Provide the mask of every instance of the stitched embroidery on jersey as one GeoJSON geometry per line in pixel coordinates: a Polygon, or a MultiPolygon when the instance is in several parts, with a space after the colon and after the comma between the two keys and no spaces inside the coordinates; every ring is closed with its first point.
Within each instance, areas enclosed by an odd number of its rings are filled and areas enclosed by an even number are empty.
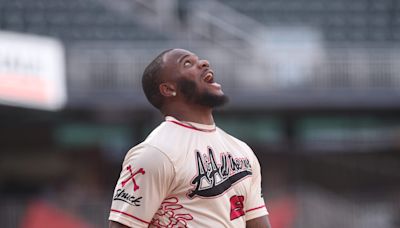
{"type": "Polygon", "coordinates": [[[193,216],[189,213],[187,213],[185,209],[179,202],[178,197],[169,197],[164,200],[161,204],[158,210],[155,214],[155,216],[152,220],[150,227],[165,228],[186,228],[190,220],[193,220],[193,216]]]}
{"type": "Polygon", "coordinates": [[[197,196],[208,198],[217,196],[223,193],[236,183],[243,179],[247,176],[252,175],[252,170],[248,158],[235,158],[229,153],[221,154],[220,164],[217,164],[213,150],[209,146],[208,151],[208,157],[205,153],[202,157],[200,152],[196,150],[196,163],[198,171],[196,176],[192,180],[191,184],[196,186],[188,192],[188,198],[193,198],[197,196]]]}

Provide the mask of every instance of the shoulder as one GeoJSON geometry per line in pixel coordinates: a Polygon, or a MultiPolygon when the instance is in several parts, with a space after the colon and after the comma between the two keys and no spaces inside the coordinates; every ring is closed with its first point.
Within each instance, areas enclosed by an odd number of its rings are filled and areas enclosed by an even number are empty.
{"type": "Polygon", "coordinates": [[[156,128],[152,131],[142,144],[150,147],[154,147],[166,156],[175,164],[179,163],[183,155],[188,152],[188,149],[193,142],[192,140],[194,136],[195,138],[194,132],[188,130],[176,124],[169,122],[163,122],[156,128]]]}
{"type": "Polygon", "coordinates": [[[125,160],[126,161],[139,158],[143,160],[148,160],[153,163],[162,160],[168,161],[175,166],[182,154],[182,145],[185,145],[185,140],[187,141],[188,136],[182,133],[182,131],[173,124],[167,122],[163,122],[151,132],[143,142],[130,149],[126,155],[125,160]]]}
{"type": "Polygon", "coordinates": [[[180,128],[175,125],[168,122],[164,121],[150,133],[147,137],[144,142],[145,143],[149,144],[161,149],[163,147],[165,147],[171,144],[170,142],[171,142],[178,139],[182,136],[182,131],[181,133],[180,128]]]}
{"type": "MultiPolygon", "coordinates": [[[[176,129],[174,129],[171,125],[166,122],[163,122],[153,130],[142,143],[136,146],[136,147],[141,148],[143,147],[155,150],[157,150],[161,153],[166,154],[166,152],[170,151],[169,148],[172,143],[176,138],[176,129]]],[[[135,147],[132,149],[136,149],[135,147]]]]}
{"type": "Polygon", "coordinates": [[[140,144],[139,144],[128,151],[126,155],[123,163],[124,166],[133,163],[140,164],[145,166],[154,167],[162,167],[169,166],[173,167],[174,166],[169,156],[158,148],[150,144],[144,142],[140,144]]]}

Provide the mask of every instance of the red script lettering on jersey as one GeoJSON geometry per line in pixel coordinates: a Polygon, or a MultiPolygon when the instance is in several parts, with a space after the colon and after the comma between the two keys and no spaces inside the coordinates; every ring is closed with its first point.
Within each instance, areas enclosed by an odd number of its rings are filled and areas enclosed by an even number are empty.
{"type": "Polygon", "coordinates": [[[121,183],[123,188],[126,184],[128,182],[131,180],[132,180],[134,189],[134,192],[139,189],[139,184],[138,186],[134,178],[136,175],[140,173],[140,174],[144,175],[145,173],[144,169],[142,168],[141,168],[134,173],[133,173],[131,165],[130,165],[126,168],[130,173],[131,175],[121,183]]]}

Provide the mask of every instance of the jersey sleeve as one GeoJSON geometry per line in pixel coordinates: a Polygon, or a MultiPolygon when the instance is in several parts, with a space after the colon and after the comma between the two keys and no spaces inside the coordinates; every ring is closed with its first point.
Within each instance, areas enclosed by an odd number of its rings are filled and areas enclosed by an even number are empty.
{"type": "Polygon", "coordinates": [[[252,178],[252,183],[248,191],[248,194],[247,199],[245,202],[245,211],[246,221],[249,220],[266,215],[268,215],[268,214],[262,194],[261,183],[261,172],[260,165],[255,155],[254,156],[253,166],[252,169],[253,173],[252,178]]]}
{"type": "Polygon", "coordinates": [[[130,227],[148,227],[154,215],[169,192],[175,175],[174,167],[168,157],[158,149],[149,145],[139,145],[129,151],[122,165],[122,170],[114,191],[109,220],[117,222],[130,227]]]}

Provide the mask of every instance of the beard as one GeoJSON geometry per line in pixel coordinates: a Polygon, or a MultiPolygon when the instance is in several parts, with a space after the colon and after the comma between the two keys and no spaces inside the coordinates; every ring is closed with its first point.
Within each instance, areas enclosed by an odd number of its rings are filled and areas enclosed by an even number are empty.
{"type": "Polygon", "coordinates": [[[177,82],[179,90],[186,98],[189,102],[199,105],[208,107],[212,108],[219,107],[227,103],[229,99],[226,95],[216,95],[211,93],[207,91],[201,92],[196,85],[197,84],[193,81],[188,79],[182,78],[177,81],[177,82]]]}

